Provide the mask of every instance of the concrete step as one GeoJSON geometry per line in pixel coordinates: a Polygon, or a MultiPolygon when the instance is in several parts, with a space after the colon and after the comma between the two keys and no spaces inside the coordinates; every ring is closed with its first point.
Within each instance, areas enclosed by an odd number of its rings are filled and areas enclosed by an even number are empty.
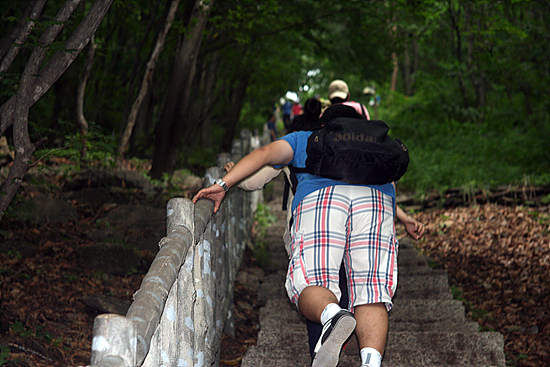
{"type": "Polygon", "coordinates": [[[279,271],[273,273],[267,274],[264,278],[258,290],[258,299],[260,303],[265,303],[271,299],[284,299],[288,300],[284,284],[285,284],[286,271],[279,271]]]}
{"type": "Polygon", "coordinates": [[[280,325],[278,331],[276,327],[259,331],[257,346],[270,346],[276,349],[280,348],[281,345],[290,345],[294,347],[299,346],[305,347],[309,354],[307,332],[305,323],[299,321],[299,323],[280,325]]]}
{"type": "MultiPolygon", "coordinates": [[[[502,335],[496,333],[481,333],[464,335],[460,333],[390,333],[386,352],[381,367],[500,367],[505,366],[502,335]]],[[[244,367],[303,367],[310,366],[311,361],[306,341],[293,339],[279,344],[259,345],[250,347],[240,366],[244,367]]],[[[348,353],[349,346],[341,353],[339,367],[357,367],[361,365],[359,353],[348,353]]]]}
{"type": "Polygon", "coordinates": [[[448,322],[453,323],[460,322],[462,323],[466,321],[464,307],[460,301],[449,299],[451,300],[427,299],[423,300],[415,299],[412,299],[401,302],[395,302],[394,307],[389,313],[390,324],[400,322],[432,323],[435,322],[448,322]]]}
{"type": "MultiPolygon", "coordinates": [[[[425,363],[429,365],[452,364],[465,365],[470,362],[479,365],[497,365],[501,363],[505,363],[503,350],[504,342],[503,336],[499,333],[491,332],[482,332],[468,333],[453,331],[439,332],[418,332],[402,331],[396,332],[390,331],[384,360],[387,364],[399,366],[413,364],[417,362],[425,363]]],[[[359,355],[359,350],[356,341],[350,340],[344,351],[345,355],[359,355]]]]}
{"type": "Polygon", "coordinates": [[[303,317],[287,299],[271,299],[260,311],[260,327],[272,327],[279,328],[283,325],[286,325],[290,323],[300,323],[304,321],[303,317]]]}
{"type": "MultiPolygon", "coordinates": [[[[290,346],[286,344],[282,344],[277,349],[270,346],[253,346],[249,347],[246,354],[241,363],[241,367],[307,367],[311,365],[311,359],[309,354],[309,350],[306,342],[306,345],[296,346],[290,346]]],[[[357,367],[357,363],[353,366],[357,367]]]]}
{"type": "Polygon", "coordinates": [[[394,302],[399,302],[406,299],[452,299],[452,295],[449,288],[447,273],[445,270],[431,270],[433,271],[423,273],[399,274],[397,291],[394,297],[394,302]]]}
{"type": "Polygon", "coordinates": [[[488,332],[471,333],[451,332],[391,332],[388,337],[388,347],[385,354],[384,360],[388,366],[408,366],[412,365],[435,366],[446,364],[463,365],[486,365],[505,366],[505,359],[503,351],[504,345],[504,339],[500,333],[488,332]]]}
{"type": "MultiPolygon", "coordinates": [[[[456,301],[435,303],[436,307],[442,307],[437,313],[429,312],[414,313],[419,309],[428,309],[422,306],[427,301],[418,300],[410,302],[414,305],[398,312],[396,308],[390,312],[390,332],[401,332],[405,331],[416,332],[447,332],[451,331],[465,333],[477,333],[480,329],[476,322],[466,320],[460,303],[456,301]]],[[[269,343],[276,344],[293,340],[307,340],[307,334],[304,319],[287,300],[272,300],[261,310],[260,319],[260,331],[258,339],[258,344],[269,343]]]]}
{"type": "MultiPolygon", "coordinates": [[[[442,332],[390,332],[388,339],[388,344],[382,367],[429,366],[505,366],[502,334],[489,332],[479,333],[442,332]]],[[[278,336],[262,334],[263,342],[250,348],[242,363],[242,367],[263,366],[310,366],[310,360],[306,337],[303,325],[295,325],[295,333],[291,333],[284,336],[278,336]]],[[[353,337],[341,355],[339,366],[344,367],[350,366],[357,367],[360,363],[359,351],[353,337]]]]}
{"type": "MultiPolygon", "coordinates": [[[[482,341],[490,334],[492,338],[497,338],[496,343],[500,342],[500,334],[493,333],[480,333],[478,330],[478,324],[473,322],[462,324],[457,324],[450,327],[448,323],[421,324],[405,323],[406,327],[397,327],[394,325],[390,328],[389,341],[397,340],[396,345],[400,345],[400,338],[402,338],[412,345],[411,340],[417,340],[416,345],[430,345],[430,340],[434,339],[443,340],[450,337],[451,333],[453,338],[468,337],[471,333],[473,338],[479,338],[479,334],[483,334],[482,341]]],[[[277,350],[283,345],[301,346],[307,348],[307,335],[305,323],[302,321],[287,324],[281,323],[277,326],[270,325],[269,328],[262,327],[259,333],[257,346],[267,347],[269,346],[277,350]]],[[[354,335],[350,340],[346,348],[345,353],[351,355],[360,353],[354,335]]]]}
{"type": "Polygon", "coordinates": [[[399,269],[410,267],[408,268],[415,267],[424,267],[429,268],[428,263],[428,259],[425,257],[419,254],[417,250],[413,248],[400,248],[398,254],[398,265],[399,269]]]}
{"type": "Polygon", "coordinates": [[[411,332],[439,332],[448,331],[451,327],[453,331],[467,333],[472,333],[479,332],[479,324],[473,321],[455,322],[450,323],[450,320],[438,321],[420,321],[390,321],[390,332],[410,331],[411,332]]]}
{"type": "Polygon", "coordinates": [[[398,273],[400,277],[418,274],[420,275],[425,274],[430,274],[434,271],[439,271],[426,265],[420,266],[403,266],[399,265],[398,272],[398,273]]]}
{"type": "MultiPolygon", "coordinates": [[[[467,361],[463,363],[454,363],[450,362],[446,363],[433,363],[430,361],[425,359],[423,360],[421,359],[408,362],[406,361],[401,362],[397,361],[387,361],[386,356],[382,362],[381,367],[504,367],[504,364],[494,364],[478,363],[474,361],[467,361]]],[[[338,367],[359,367],[361,363],[359,355],[348,355],[342,354],[339,361],[338,367]]]]}

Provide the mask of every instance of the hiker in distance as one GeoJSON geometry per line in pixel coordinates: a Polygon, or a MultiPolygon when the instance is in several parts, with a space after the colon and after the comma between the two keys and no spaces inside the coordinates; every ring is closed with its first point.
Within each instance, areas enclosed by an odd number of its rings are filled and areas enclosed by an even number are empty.
{"type": "Polygon", "coordinates": [[[361,103],[350,100],[350,96],[349,88],[346,82],[339,79],[335,79],[329,84],[328,93],[328,97],[331,105],[341,104],[349,106],[354,108],[359,114],[363,115],[366,120],[370,120],[370,116],[366,107],[361,103]]]}
{"type": "MultiPolygon", "coordinates": [[[[355,330],[361,352],[362,366],[379,367],[385,348],[388,330],[388,312],[392,307],[392,298],[397,286],[397,254],[398,246],[394,224],[395,202],[395,189],[392,182],[380,185],[354,185],[306,173],[297,173],[298,187],[292,203],[293,221],[291,232],[291,258],[287,275],[286,288],[290,299],[307,319],[323,324],[323,331],[314,352],[312,366],[319,367],[335,367],[338,363],[341,347],[355,330]],[[349,291],[349,311],[341,308],[338,303],[341,294],[339,286],[339,272],[342,261],[345,267],[349,291]]],[[[277,167],[290,164],[294,167],[305,167],[307,142],[312,131],[297,131],[257,149],[241,159],[223,178],[219,178],[214,185],[199,191],[192,200],[207,198],[214,201],[214,212],[218,210],[221,202],[230,188],[267,164],[277,167]]],[[[328,123],[331,118],[344,115],[362,118],[351,106],[333,106],[326,110],[321,119],[328,123]]],[[[420,226],[416,231],[421,233],[424,229],[420,226]]]]}

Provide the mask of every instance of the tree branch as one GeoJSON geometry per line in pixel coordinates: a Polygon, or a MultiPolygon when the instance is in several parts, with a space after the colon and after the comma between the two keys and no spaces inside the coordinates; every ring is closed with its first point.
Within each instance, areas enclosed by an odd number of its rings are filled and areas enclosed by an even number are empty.
{"type": "Polygon", "coordinates": [[[41,13],[46,2],[46,0],[39,0],[41,1],[36,1],[28,17],[30,19],[19,29],[15,29],[14,32],[17,36],[13,36],[13,41],[9,47],[4,56],[3,52],[0,58],[2,60],[0,64],[0,82],[4,76],[2,74],[6,72],[9,68],[16,57],[18,55],[22,45],[26,42],[28,36],[32,30],[35,24],[35,20],[38,18],[41,13]]]}
{"type": "MultiPolygon", "coordinates": [[[[86,16],[65,44],[65,49],[57,52],[41,70],[38,78],[36,78],[30,102],[31,106],[39,100],[68,68],[88,43],[100,24],[107,11],[114,0],[96,0],[86,16]]],[[[13,122],[12,120],[15,107],[15,96],[7,101],[0,109],[0,136],[13,122]]],[[[66,2],[75,7],[83,0],[71,0],[66,2]]]]}

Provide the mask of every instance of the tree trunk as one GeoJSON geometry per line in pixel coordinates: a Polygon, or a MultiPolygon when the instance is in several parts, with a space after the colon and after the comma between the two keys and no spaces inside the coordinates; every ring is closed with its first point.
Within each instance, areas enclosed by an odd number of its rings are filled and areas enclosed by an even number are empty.
{"type": "MultiPolygon", "coordinates": [[[[459,65],[463,63],[462,48],[462,33],[457,21],[457,15],[453,12],[450,0],[448,5],[449,13],[453,28],[456,38],[456,57],[459,65]]],[[[461,70],[458,70],[458,80],[463,100],[464,107],[469,106],[467,90],[464,81],[464,77],[461,70]]]]}
{"type": "Polygon", "coordinates": [[[84,114],[84,104],[86,84],[90,76],[94,60],[96,46],[93,36],[90,42],[89,49],[86,59],[83,72],[81,76],[77,90],[77,123],[81,137],[81,152],[80,159],[81,165],[86,166],[87,154],[87,138],[89,126],[84,114]]]}
{"type": "Polygon", "coordinates": [[[18,92],[14,97],[16,102],[13,112],[13,137],[15,154],[13,164],[11,167],[5,182],[4,182],[0,191],[4,195],[0,195],[0,220],[3,216],[5,211],[13,199],[19,187],[28,168],[28,164],[36,148],[31,142],[28,133],[28,127],[29,101],[31,93],[34,76],[37,72],[45,54],[44,49],[40,49],[41,52],[33,52],[23,74],[18,92]]]}
{"type": "Polygon", "coordinates": [[[475,9],[473,9],[472,4],[466,3],[464,4],[465,22],[466,31],[469,35],[467,39],[467,51],[465,61],[467,69],[469,72],[469,78],[473,88],[474,99],[465,107],[469,107],[472,103],[477,110],[485,106],[486,102],[486,81],[477,59],[477,55],[479,54],[477,45],[480,41],[477,32],[469,32],[470,29],[476,29],[480,30],[484,27],[480,22],[479,18],[477,18],[475,9]]]}
{"type": "Polygon", "coordinates": [[[139,155],[143,155],[143,151],[152,146],[153,142],[151,131],[153,116],[153,110],[155,106],[153,95],[153,88],[149,88],[148,92],[145,96],[138,113],[133,131],[129,142],[129,146],[126,154],[133,156],[139,155]]]}
{"type": "Polygon", "coordinates": [[[227,152],[231,150],[231,143],[234,137],[239,120],[241,111],[249,82],[251,72],[249,72],[250,68],[246,67],[238,69],[247,71],[240,76],[238,72],[231,90],[231,102],[230,104],[231,108],[227,114],[227,129],[221,146],[221,150],[227,152]]]}
{"type": "Polygon", "coordinates": [[[411,62],[410,53],[408,48],[405,48],[404,52],[403,71],[403,77],[404,91],[405,95],[410,96],[412,95],[412,90],[411,69],[411,62]]]}
{"type": "Polygon", "coordinates": [[[395,92],[397,88],[397,84],[399,69],[397,53],[393,52],[392,55],[393,72],[392,73],[390,92],[395,92]]]}
{"type": "MultiPolygon", "coordinates": [[[[143,77],[141,74],[141,68],[144,66],[146,71],[147,64],[143,66],[142,58],[136,57],[132,68],[132,72],[129,78],[128,89],[124,110],[124,116],[129,116],[134,101],[143,81],[143,77]]],[[[135,55],[140,55],[145,46],[148,44],[149,36],[153,31],[158,33],[157,28],[152,29],[157,23],[157,14],[160,7],[161,9],[162,2],[157,2],[156,6],[153,9],[147,16],[149,21],[147,25],[147,29],[143,36],[141,41],[136,49],[135,55]]],[[[124,132],[125,128],[125,124],[120,124],[120,137],[124,132]]],[[[172,4],[165,3],[166,11],[167,13],[172,4]]],[[[136,128],[135,125],[130,139],[132,140],[136,128]]],[[[157,26],[162,29],[162,24],[157,26]]],[[[145,19],[146,18],[142,18],[144,23],[145,19]]],[[[145,17],[142,13],[141,17],[145,17]]]]}
{"type": "Polygon", "coordinates": [[[212,109],[217,99],[215,94],[216,80],[218,73],[220,62],[219,52],[215,52],[212,56],[210,61],[204,70],[202,79],[203,81],[202,95],[204,96],[203,100],[204,102],[201,109],[203,117],[201,127],[201,137],[202,145],[207,148],[212,147],[211,131],[212,121],[212,109]]]}
{"type": "Polygon", "coordinates": [[[418,68],[418,54],[417,43],[414,38],[414,34],[411,34],[409,37],[410,42],[405,50],[405,57],[403,71],[404,76],[403,79],[405,88],[405,94],[408,96],[413,96],[415,92],[414,88],[415,82],[415,74],[418,68]]]}
{"type": "Polygon", "coordinates": [[[51,44],[81,0],[70,0],[65,3],[55,18],[56,23],[50,26],[41,37],[39,41],[43,46],[34,49],[24,70],[17,93],[0,108],[0,136],[4,133],[9,126],[13,125],[13,136],[15,153],[14,162],[0,191],[4,194],[0,196],[0,220],[11,202],[17,191],[28,168],[28,164],[36,148],[42,141],[32,144],[28,132],[28,116],[31,106],[46,93],[53,84],[66,70],[90,40],[110,6],[113,0],[99,0],[95,1],[88,13],[73,34],[65,44],[64,50],[70,49],[74,52],[60,51],[53,55],[44,68],[40,68],[47,53],[47,47],[51,44]]]}
{"type": "Polygon", "coordinates": [[[131,135],[142,103],[149,90],[152,80],[153,73],[159,56],[163,49],[167,35],[171,27],[177,11],[180,1],[181,0],[174,0],[171,4],[166,20],[165,25],[161,32],[159,33],[155,47],[147,64],[145,74],[143,78],[140,90],[136,99],[132,105],[131,109],[125,129],[120,141],[118,149],[118,154],[117,163],[120,165],[128,148],[131,135]]]}
{"type": "Polygon", "coordinates": [[[196,66],[198,55],[203,39],[203,33],[213,1],[208,3],[196,2],[195,7],[195,14],[191,19],[192,28],[180,42],[173,67],[172,77],[169,84],[163,110],[155,130],[155,141],[154,154],[150,173],[153,178],[160,179],[163,173],[172,173],[176,167],[177,155],[183,134],[194,121],[189,121],[189,113],[191,101],[191,93],[196,71],[196,66]]]}

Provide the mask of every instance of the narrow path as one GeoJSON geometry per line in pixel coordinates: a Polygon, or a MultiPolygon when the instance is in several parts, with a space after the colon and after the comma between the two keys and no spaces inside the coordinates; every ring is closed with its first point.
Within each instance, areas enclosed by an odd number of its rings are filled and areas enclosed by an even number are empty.
{"type": "MultiPolygon", "coordinates": [[[[418,254],[409,238],[402,238],[400,242],[399,261],[399,286],[394,300],[395,306],[390,313],[390,330],[387,347],[382,367],[427,366],[445,366],[450,367],[467,366],[504,367],[503,337],[500,333],[478,331],[478,324],[466,319],[463,304],[451,297],[446,272],[442,270],[432,270],[427,264],[427,259],[418,254]]],[[[277,218],[277,222],[267,230],[271,263],[259,293],[259,298],[265,300],[265,305],[260,312],[260,329],[257,345],[249,348],[241,367],[305,367],[310,365],[308,342],[305,320],[287,298],[284,283],[288,259],[282,239],[287,214],[281,210],[283,182],[282,178],[275,181],[272,199],[267,203],[277,218]]],[[[359,349],[353,336],[340,357],[339,367],[360,367],[359,349]]]]}

